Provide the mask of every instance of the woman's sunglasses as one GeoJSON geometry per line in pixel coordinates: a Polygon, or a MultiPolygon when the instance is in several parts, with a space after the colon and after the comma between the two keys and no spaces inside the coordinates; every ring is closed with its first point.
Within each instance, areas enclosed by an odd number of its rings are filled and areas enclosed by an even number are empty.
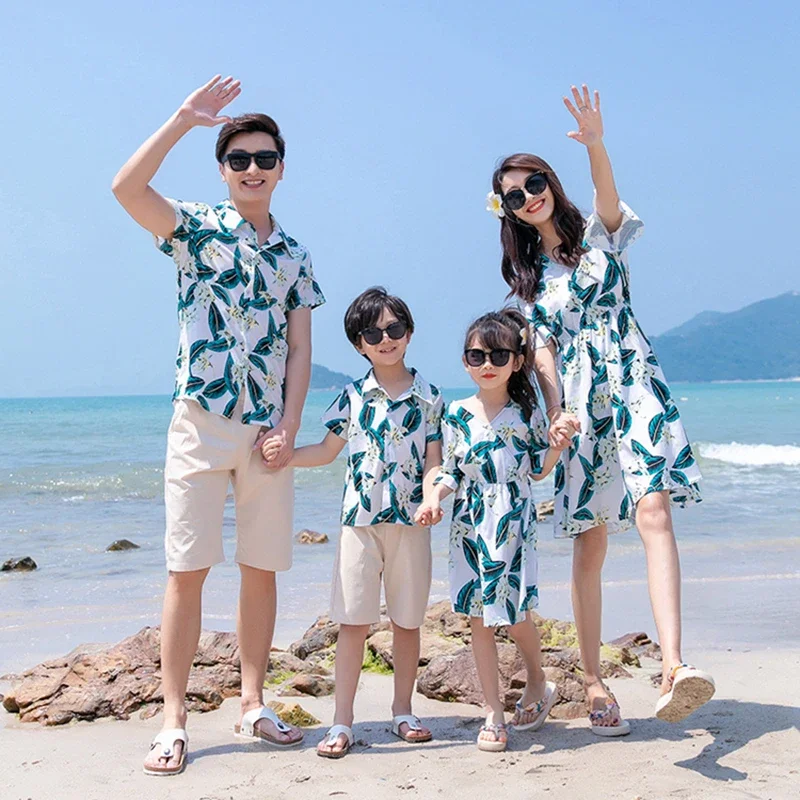
{"type": "Polygon", "coordinates": [[[272,170],[276,165],[280,157],[279,152],[268,150],[263,150],[255,153],[251,153],[243,151],[236,151],[229,153],[223,157],[222,162],[227,162],[232,170],[237,172],[246,171],[254,158],[258,168],[264,170],[272,170]]]}
{"type": "Polygon", "coordinates": [[[483,366],[488,358],[491,364],[496,367],[502,367],[507,365],[511,356],[517,354],[513,351],[508,349],[494,349],[490,351],[486,351],[476,348],[472,348],[464,351],[464,357],[467,363],[471,367],[479,367],[483,366]]]}
{"type": "Polygon", "coordinates": [[[396,340],[402,339],[406,334],[408,327],[406,323],[401,321],[396,321],[383,329],[376,327],[370,327],[361,331],[361,335],[366,343],[372,345],[378,345],[382,340],[385,332],[391,340],[396,340]]]}
{"type": "Polygon", "coordinates": [[[526,180],[524,185],[525,193],[522,189],[515,189],[509,192],[504,195],[502,201],[505,208],[510,211],[515,211],[521,209],[526,203],[525,192],[531,196],[538,196],[545,190],[548,184],[545,174],[541,172],[537,172],[530,175],[526,180]]]}

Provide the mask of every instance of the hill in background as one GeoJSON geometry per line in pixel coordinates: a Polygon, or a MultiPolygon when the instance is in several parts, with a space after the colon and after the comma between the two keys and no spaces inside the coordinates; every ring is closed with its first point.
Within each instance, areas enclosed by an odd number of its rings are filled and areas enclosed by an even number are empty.
{"type": "Polygon", "coordinates": [[[340,389],[353,380],[352,376],[330,370],[323,366],[316,364],[312,364],[310,389],[340,389]]]}
{"type": "Polygon", "coordinates": [[[789,292],[782,295],[754,303],[736,311],[727,313],[710,311],[702,312],[687,322],[653,339],[651,343],[669,381],[698,381],[776,379],[800,377],[800,292],[789,292]]]}

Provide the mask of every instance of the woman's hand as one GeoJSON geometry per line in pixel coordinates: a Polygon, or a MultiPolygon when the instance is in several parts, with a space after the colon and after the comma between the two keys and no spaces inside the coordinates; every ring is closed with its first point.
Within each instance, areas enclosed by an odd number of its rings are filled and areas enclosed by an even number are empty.
{"type": "Polygon", "coordinates": [[[551,416],[548,432],[548,440],[550,447],[556,450],[564,450],[569,446],[572,438],[575,434],[580,432],[581,427],[578,419],[574,414],[568,413],[562,410],[559,410],[551,416]]]}
{"type": "Polygon", "coordinates": [[[201,87],[188,96],[178,111],[178,116],[182,122],[191,127],[201,126],[206,127],[212,127],[229,122],[231,118],[227,116],[219,116],[219,112],[240,94],[240,82],[229,77],[222,81],[220,75],[216,75],[205,85],[201,87]]]}
{"type": "Polygon", "coordinates": [[[582,84],[582,95],[575,86],[570,87],[575,101],[575,106],[566,96],[562,99],[567,109],[577,122],[579,127],[578,131],[569,131],[567,136],[589,148],[600,143],[603,137],[603,125],[600,107],[600,99],[598,90],[594,90],[594,107],[592,103],[587,85],[582,84]]]}
{"type": "Polygon", "coordinates": [[[432,498],[424,501],[419,507],[414,517],[415,524],[426,527],[435,525],[439,523],[443,517],[443,513],[438,499],[432,498]]]}

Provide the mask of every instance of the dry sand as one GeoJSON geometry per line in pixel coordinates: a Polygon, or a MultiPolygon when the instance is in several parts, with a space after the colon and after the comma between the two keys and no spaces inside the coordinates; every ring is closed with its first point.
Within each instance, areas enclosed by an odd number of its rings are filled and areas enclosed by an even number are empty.
{"type": "MultiPolygon", "coordinates": [[[[800,651],[763,651],[709,652],[696,661],[715,675],[719,692],[709,704],[679,725],[660,723],[652,715],[657,692],[642,669],[633,680],[610,681],[634,730],[629,737],[609,741],[591,735],[584,720],[549,722],[535,734],[511,734],[509,750],[503,754],[480,753],[474,744],[481,710],[473,706],[435,702],[416,695],[415,710],[434,731],[435,742],[417,746],[406,745],[388,733],[391,678],[365,673],[357,700],[356,749],[337,762],[317,757],[314,750],[326,727],[308,728],[303,749],[279,752],[235,740],[230,730],[237,719],[238,701],[229,699],[217,712],[190,716],[190,759],[185,774],[170,779],[144,776],[140,766],[150,738],[160,727],[160,716],[147,721],[102,721],[49,729],[17,723],[11,715],[0,716],[1,800],[141,800],[199,800],[359,798],[486,798],[492,800],[615,798],[633,799],[800,798],[800,651]]],[[[328,724],[334,698],[302,698],[302,705],[328,724]]]]}

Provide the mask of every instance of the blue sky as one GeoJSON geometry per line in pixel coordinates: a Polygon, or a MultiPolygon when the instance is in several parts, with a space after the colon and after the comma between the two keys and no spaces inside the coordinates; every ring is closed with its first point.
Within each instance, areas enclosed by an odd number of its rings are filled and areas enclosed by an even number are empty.
{"type": "MultiPolygon", "coordinates": [[[[601,89],[609,149],[622,196],[646,222],[646,232],[630,253],[634,308],[644,329],[653,336],[706,309],[730,310],[798,287],[794,210],[799,175],[797,144],[798,9],[790,2],[653,2],[346,2],[218,3],[173,2],[37,4],[37,17],[20,4],[5,12],[2,63],[6,86],[6,121],[0,132],[0,195],[7,222],[1,272],[6,303],[0,319],[0,396],[170,393],[177,338],[173,265],[115,203],[109,187],[113,175],[138,145],[170,115],[188,93],[217,72],[238,76],[244,88],[230,112],[265,111],[279,120],[288,142],[286,177],[274,197],[273,211],[286,230],[309,246],[328,304],[314,316],[314,360],[333,368],[360,374],[364,364],[345,341],[341,320],[347,304],[362,288],[381,282],[408,300],[419,326],[408,359],[431,380],[449,386],[466,384],[459,358],[462,333],[473,316],[503,304],[497,224],[483,207],[496,159],[517,150],[534,151],[552,162],[573,199],[586,211],[592,197],[585,149],[564,135],[573,126],[560,98],[574,82],[601,89]]],[[[174,149],[154,183],[167,196],[216,202],[224,197],[212,152],[216,130],[195,130],[174,149]]]]}

